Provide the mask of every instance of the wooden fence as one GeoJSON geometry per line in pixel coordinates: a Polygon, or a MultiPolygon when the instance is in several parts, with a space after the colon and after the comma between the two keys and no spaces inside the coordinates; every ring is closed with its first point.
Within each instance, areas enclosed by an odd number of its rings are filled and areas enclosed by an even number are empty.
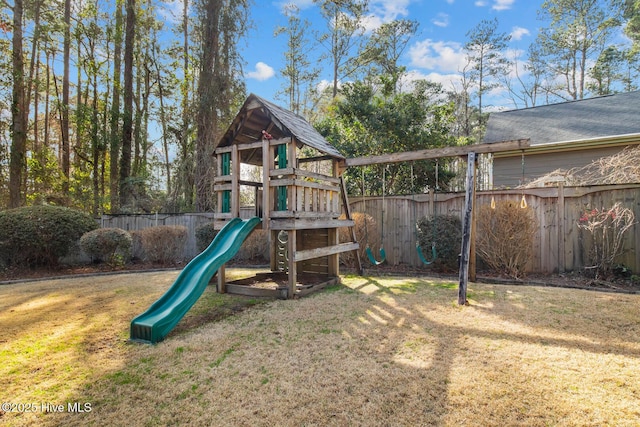
{"type": "MultiPolygon", "coordinates": [[[[625,253],[617,260],[637,274],[640,270],[640,223],[640,184],[579,187],[549,187],[532,189],[484,191],[476,193],[476,207],[491,203],[492,196],[496,202],[503,200],[512,200],[519,203],[523,195],[534,212],[538,225],[538,230],[534,242],[534,255],[529,264],[529,271],[545,273],[580,270],[586,261],[586,250],[580,230],[577,226],[580,217],[588,209],[608,208],[619,202],[625,207],[633,210],[637,223],[627,232],[624,242],[625,253]]],[[[365,213],[375,218],[377,230],[369,229],[368,233],[381,233],[382,216],[384,211],[384,231],[383,240],[388,262],[393,265],[404,264],[417,266],[421,264],[415,249],[415,223],[420,217],[433,215],[456,215],[462,217],[465,195],[461,192],[384,197],[384,205],[381,197],[368,197],[364,200],[359,196],[351,196],[350,201],[351,211],[365,213]]],[[[190,230],[184,257],[190,259],[196,255],[195,228],[213,220],[214,213],[190,213],[173,215],[165,214],[103,216],[100,220],[102,227],[116,227],[128,230],[135,230],[158,225],[184,225],[190,230]]],[[[241,208],[241,217],[247,218],[255,214],[255,208],[241,208]]]]}
{"type": "MultiPolygon", "coordinates": [[[[634,211],[636,223],[627,233],[624,242],[625,253],[617,260],[635,272],[640,271],[640,253],[636,248],[640,247],[640,191],[640,184],[576,187],[550,187],[520,190],[485,191],[476,193],[476,207],[491,203],[492,196],[496,202],[503,200],[512,200],[518,204],[524,194],[528,206],[533,209],[539,227],[534,240],[534,255],[529,264],[529,271],[545,273],[580,270],[584,266],[587,256],[581,230],[577,226],[580,217],[588,209],[610,208],[617,202],[634,211]]],[[[393,265],[404,264],[419,266],[420,261],[415,250],[415,223],[420,217],[436,215],[456,215],[462,219],[465,193],[438,193],[410,196],[384,197],[384,229],[383,242],[388,262],[393,265]]],[[[374,218],[378,229],[367,231],[382,233],[383,204],[382,197],[368,197],[364,200],[360,197],[351,197],[350,204],[352,212],[366,213],[374,218]]]]}

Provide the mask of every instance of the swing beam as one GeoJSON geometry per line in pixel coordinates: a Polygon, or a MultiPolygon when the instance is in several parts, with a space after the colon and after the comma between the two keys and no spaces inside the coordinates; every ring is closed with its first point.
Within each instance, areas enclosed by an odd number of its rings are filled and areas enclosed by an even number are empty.
{"type": "Polygon", "coordinates": [[[466,156],[468,164],[467,173],[465,206],[459,272],[459,289],[458,302],[461,306],[467,303],[466,295],[469,276],[475,281],[475,238],[473,225],[475,189],[475,165],[477,155],[517,150],[524,152],[530,145],[530,139],[512,140],[463,146],[446,147],[388,154],[384,155],[356,157],[343,160],[340,165],[341,173],[349,166],[363,166],[379,164],[397,163],[450,157],[466,156]]]}

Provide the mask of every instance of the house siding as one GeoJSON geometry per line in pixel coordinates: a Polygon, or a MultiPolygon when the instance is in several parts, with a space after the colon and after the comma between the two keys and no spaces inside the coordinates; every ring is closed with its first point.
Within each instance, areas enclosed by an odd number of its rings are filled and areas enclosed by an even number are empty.
{"type": "MultiPolygon", "coordinates": [[[[585,166],[594,161],[603,157],[611,156],[617,154],[625,148],[624,146],[615,146],[582,150],[562,151],[548,153],[532,154],[526,154],[524,160],[524,183],[529,182],[559,169],[567,170],[573,168],[585,166]]],[[[522,157],[520,155],[509,157],[494,157],[493,164],[493,180],[494,188],[513,188],[521,185],[523,178],[523,172],[522,157]]]]}

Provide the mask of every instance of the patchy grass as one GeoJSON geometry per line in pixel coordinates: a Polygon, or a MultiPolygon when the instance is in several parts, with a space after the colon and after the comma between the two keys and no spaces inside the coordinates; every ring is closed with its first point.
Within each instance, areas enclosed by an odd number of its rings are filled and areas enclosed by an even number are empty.
{"type": "Polygon", "coordinates": [[[632,426],[640,423],[640,296],[551,288],[470,284],[470,306],[458,307],[455,283],[413,278],[344,277],[344,285],[300,300],[268,302],[248,310],[233,307],[254,305],[257,301],[207,292],[189,316],[160,344],[153,346],[127,343],[129,321],[163,293],[178,273],[169,272],[17,284],[0,287],[0,384],[2,401],[65,404],[69,402],[91,403],[91,412],[1,414],[0,425],[247,425],[601,425],[632,426]],[[219,309],[237,315],[220,318],[206,314],[219,309]]]}

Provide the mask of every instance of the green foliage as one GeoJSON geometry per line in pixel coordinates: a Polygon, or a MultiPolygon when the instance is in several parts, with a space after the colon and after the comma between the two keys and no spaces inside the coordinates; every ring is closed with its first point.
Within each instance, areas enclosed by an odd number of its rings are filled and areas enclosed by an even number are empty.
{"type": "Polygon", "coordinates": [[[435,243],[437,257],[434,263],[434,267],[443,270],[454,270],[458,269],[458,257],[462,237],[461,232],[462,227],[460,218],[452,215],[438,215],[431,218],[424,217],[419,220],[417,224],[418,232],[418,241],[426,258],[430,261],[432,244],[435,243]]]}
{"type": "Polygon", "coordinates": [[[138,231],[139,236],[144,256],[147,261],[164,264],[169,264],[184,260],[184,250],[188,235],[188,229],[183,226],[158,226],[156,227],[151,227],[138,231]]]}
{"type": "Polygon", "coordinates": [[[23,264],[53,266],[57,265],[59,258],[68,254],[83,234],[98,227],[95,220],[87,214],[72,209],[61,207],[44,205],[18,208],[0,212],[0,263],[11,265],[23,264]]]}
{"type": "Polygon", "coordinates": [[[111,265],[119,265],[131,258],[132,240],[131,235],[126,231],[119,228],[103,228],[94,230],[84,234],[80,240],[80,246],[92,259],[106,262],[111,265]]]}
{"type": "Polygon", "coordinates": [[[206,249],[216,236],[217,232],[214,228],[214,222],[210,222],[202,225],[196,228],[195,233],[196,241],[196,245],[198,252],[202,252],[206,249]]]}
{"type": "MultiPolygon", "coordinates": [[[[415,83],[414,91],[409,93],[396,93],[386,97],[377,94],[372,87],[363,83],[357,82],[343,86],[343,98],[335,103],[328,117],[317,125],[318,130],[333,145],[347,157],[387,154],[456,145],[455,139],[449,132],[449,127],[453,121],[453,103],[442,103],[438,100],[443,91],[440,86],[423,82],[415,83]]],[[[385,173],[385,194],[407,194],[415,192],[422,192],[429,187],[435,187],[436,163],[432,161],[416,161],[413,165],[415,178],[412,187],[411,176],[411,164],[403,163],[348,169],[345,173],[349,194],[362,194],[363,181],[361,173],[364,173],[364,194],[381,195],[383,191],[383,169],[385,173]]],[[[444,167],[446,160],[439,160],[438,185],[444,188],[452,177],[444,167]]]]}

